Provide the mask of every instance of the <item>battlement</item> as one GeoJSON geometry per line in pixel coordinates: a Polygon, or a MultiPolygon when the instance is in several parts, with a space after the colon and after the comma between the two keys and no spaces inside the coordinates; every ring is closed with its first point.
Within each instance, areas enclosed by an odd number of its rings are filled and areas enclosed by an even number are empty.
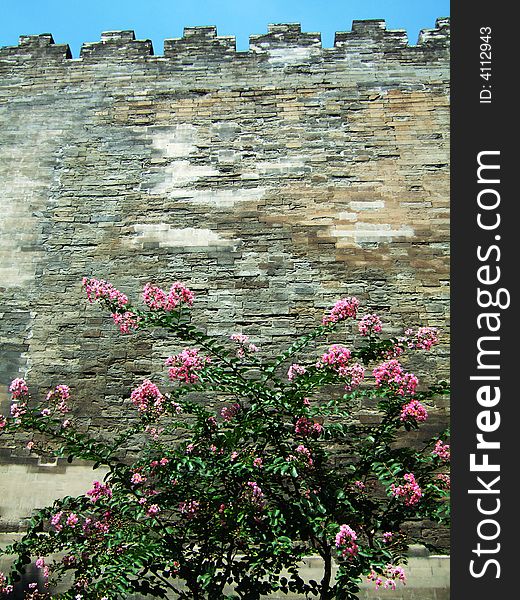
{"type": "MultiPolygon", "coordinates": [[[[235,36],[218,36],[216,26],[184,27],[183,37],[164,40],[164,55],[155,55],[151,40],[137,40],[133,30],[103,32],[100,41],[83,43],[78,60],[88,62],[99,60],[150,59],[205,59],[231,60],[235,57],[256,59],[264,57],[278,59],[285,50],[292,58],[291,62],[305,62],[311,59],[329,60],[346,55],[359,53],[361,49],[365,51],[384,54],[402,52],[405,60],[425,60],[446,57],[449,46],[450,24],[449,18],[438,18],[434,29],[425,29],[421,31],[416,45],[410,45],[405,30],[387,30],[385,20],[353,20],[351,31],[342,31],[335,33],[334,48],[324,48],[320,33],[302,31],[299,23],[269,24],[267,33],[250,36],[249,51],[237,53],[235,36]]],[[[15,61],[19,59],[25,63],[30,60],[66,60],[72,58],[69,46],[65,44],[56,45],[51,34],[46,33],[38,35],[21,35],[18,46],[0,47],[0,61],[15,61]]]]}

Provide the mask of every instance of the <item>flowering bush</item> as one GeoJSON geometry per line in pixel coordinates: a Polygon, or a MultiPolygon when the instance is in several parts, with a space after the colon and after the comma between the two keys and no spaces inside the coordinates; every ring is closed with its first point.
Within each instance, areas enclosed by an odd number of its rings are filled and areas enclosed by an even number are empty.
{"type": "Polygon", "coordinates": [[[103,481],[96,480],[83,496],[62,498],[33,515],[26,535],[5,551],[17,557],[11,574],[0,573],[0,593],[10,593],[25,565],[33,561],[42,574],[42,585],[33,585],[27,598],[113,599],[135,594],[190,599],[259,598],[263,594],[294,591],[323,599],[355,599],[363,577],[377,587],[392,588],[405,581],[403,564],[409,542],[402,524],[417,517],[447,522],[449,478],[446,469],[450,451],[444,435],[428,441],[419,452],[403,443],[408,433],[429,417],[426,407],[434,395],[448,393],[445,382],[427,388],[397,360],[405,351],[428,350],[438,342],[433,328],[408,329],[403,337],[384,339],[381,319],[373,313],[361,318],[356,329],[362,338],[357,344],[342,332],[342,340],[319,352],[312,346],[321,338],[339,334],[343,322],[356,319],[360,301],[351,297],[340,300],[323,319],[322,324],[273,359],[263,359],[261,349],[237,332],[222,344],[191,324],[192,292],[177,281],[168,292],[148,283],[143,292],[144,310],[132,306],[127,297],[107,282],[84,278],[83,283],[89,300],[103,303],[124,335],[147,327],[162,327],[190,346],[165,360],[170,382],[162,389],[148,378],[136,385],[128,400],[138,423],[107,444],[91,437],[73,421],[73,392],[64,384],[57,385],[40,404],[30,399],[28,383],[19,377],[11,383],[11,415],[0,416],[0,432],[24,432],[31,435],[27,447],[31,453],[54,452],[55,456],[88,460],[108,471],[103,481]],[[298,570],[304,555],[319,554],[324,565],[322,581],[303,581],[298,570]],[[363,426],[355,419],[354,408],[366,400],[377,403],[377,423],[363,426]],[[129,460],[124,451],[130,439],[140,439],[143,448],[136,460],[129,460]],[[209,393],[218,395],[223,403],[215,410],[199,399],[209,393]],[[59,581],[68,591],[53,593],[59,581]],[[338,566],[335,581],[332,577],[333,560],[338,566]],[[338,461],[340,453],[354,458],[338,461]]]}

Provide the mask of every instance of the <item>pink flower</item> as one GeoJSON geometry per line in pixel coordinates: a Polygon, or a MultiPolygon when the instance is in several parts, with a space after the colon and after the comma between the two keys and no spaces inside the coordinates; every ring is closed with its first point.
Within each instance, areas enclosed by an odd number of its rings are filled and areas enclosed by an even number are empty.
{"type": "Polygon", "coordinates": [[[44,568],[45,565],[45,561],[43,557],[39,557],[35,562],[35,566],[40,569],[44,568]]]}
{"type": "Polygon", "coordinates": [[[440,487],[444,489],[450,489],[451,485],[451,481],[450,476],[449,474],[441,473],[437,474],[436,473],[436,478],[440,487]]]}
{"type": "Polygon", "coordinates": [[[130,311],[127,311],[123,313],[112,313],[112,317],[114,322],[120,329],[121,333],[125,334],[129,334],[133,330],[137,329],[139,324],[139,317],[134,313],[130,311]]]}
{"type": "Polygon", "coordinates": [[[350,378],[350,382],[345,386],[345,391],[351,391],[359,386],[363,382],[365,375],[365,368],[359,363],[354,363],[354,364],[343,369],[345,377],[350,378]]]}
{"type": "Polygon", "coordinates": [[[0,593],[11,594],[13,591],[13,586],[7,584],[7,578],[4,573],[0,571],[0,593]]]}
{"type": "Polygon", "coordinates": [[[309,466],[313,466],[313,460],[311,456],[311,452],[307,447],[302,444],[301,443],[298,447],[297,445],[296,452],[303,458],[304,458],[309,466]]]}
{"type": "Polygon", "coordinates": [[[148,433],[154,441],[157,441],[164,430],[164,428],[160,427],[152,427],[151,425],[147,425],[145,428],[145,433],[148,433]]]}
{"type": "Polygon", "coordinates": [[[391,588],[389,589],[396,590],[396,581],[400,581],[405,585],[406,578],[404,570],[400,567],[387,564],[382,574],[378,574],[373,568],[367,578],[369,581],[373,581],[377,589],[381,587],[385,589],[391,588]],[[383,582],[383,577],[387,580],[383,582]]]}
{"type": "Polygon", "coordinates": [[[24,402],[16,402],[11,405],[10,412],[11,416],[17,419],[18,418],[22,417],[27,412],[26,407],[26,403],[24,402]]]}
{"type": "Polygon", "coordinates": [[[168,293],[156,286],[151,285],[150,283],[146,284],[143,290],[143,300],[148,307],[154,310],[163,310],[169,312],[175,309],[183,303],[191,307],[193,304],[194,297],[193,293],[180,282],[175,282],[171,287],[168,293]]]}
{"type": "Polygon", "coordinates": [[[258,468],[262,468],[263,466],[263,459],[258,457],[253,460],[253,465],[258,468]]]}
{"type": "Polygon", "coordinates": [[[306,417],[300,417],[297,421],[295,425],[295,433],[304,437],[312,436],[316,437],[320,435],[323,429],[322,425],[313,421],[306,417]]]}
{"type": "Polygon", "coordinates": [[[325,325],[342,321],[350,317],[355,318],[360,303],[358,299],[354,297],[346,297],[336,302],[329,314],[323,317],[322,324],[325,325]]]}
{"type": "Polygon", "coordinates": [[[169,376],[171,380],[185,381],[187,383],[195,383],[199,378],[197,373],[203,370],[207,364],[211,362],[211,358],[199,354],[197,349],[186,349],[177,355],[169,357],[164,363],[170,367],[169,372],[169,376]]]}
{"type": "Polygon", "coordinates": [[[82,284],[87,294],[88,300],[92,303],[99,300],[107,302],[111,306],[122,308],[128,304],[128,298],[111,284],[104,280],[98,280],[94,278],[88,279],[85,276],[82,280],[82,284]]]}
{"type": "Polygon", "coordinates": [[[59,512],[52,516],[50,522],[56,529],[58,531],[59,531],[63,528],[61,524],[61,520],[63,513],[64,512],[60,511],[59,512]]]}
{"type": "Polygon", "coordinates": [[[156,504],[152,504],[148,509],[146,514],[148,515],[146,516],[153,516],[157,515],[160,511],[161,510],[159,506],[156,504]]]}
{"type": "Polygon", "coordinates": [[[450,459],[450,444],[445,444],[440,440],[438,440],[432,452],[433,455],[438,457],[444,462],[448,462],[450,459]]]}
{"type": "Polygon", "coordinates": [[[373,369],[373,374],[376,380],[377,387],[387,385],[393,389],[398,395],[414,395],[418,384],[418,379],[414,374],[406,373],[400,363],[396,359],[392,359],[384,363],[373,369]]]}
{"type": "Polygon", "coordinates": [[[251,503],[259,508],[263,508],[265,504],[264,495],[263,491],[261,489],[255,481],[248,481],[247,485],[249,489],[249,496],[251,503]]]}
{"type": "Polygon", "coordinates": [[[248,353],[254,353],[258,351],[258,347],[254,344],[250,343],[248,345],[249,336],[239,333],[235,333],[230,336],[231,340],[239,344],[239,347],[237,351],[237,357],[242,358],[248,353]]]}
{"type": "Polygon", "coordinates": [[[315,365],[319,368],[326,366],[328,366],[337,372],[342,376],[347,376],[348,372],[347,368],[348,362],[351,356],[351,351],[347,348],[339,344],[335,344],[330,347],[328,351],[322,355],[321,360],[315,365]]]}
{"type": "Polygon", "coordinates": [[[221,409],[220,414],[222,417],[224,421],[228,422],[232,420],[237,414],[240,410],[240,405],[237,403],[232,404],[234,405],[224,407],[221,409]]]}
{"type": "Polygon", "coordinates": [[[356,542],[357,538],[357,535],[351,527],[345,524],[342,524],[335,538],[335,544],[338,549],[341,549],[341,553],[344,558],[351,558],[357,555],[359,548],[356,542]]]}
{"type": "Polygon", "coordinates": [[[393,533],[391,532],[384,532],[382,538],[383,536],[383,542],[386,544],[391,543],[393,539],[393,533]]]}
{"type": "Polygon", "coordinates": [[[9,387],[9,391],[10,391],[13,399],[16,399],[20,397],[28,394],[28,387],[25,380],[21,378],[15,378],[11,383],[9,387]]]}
{"type": "Polygon", "coordinates": [[[194,499],[189,501],[184,501],[179,503],[179,512],[183,515],[188,519],[192,519],[196,517],[200,508],[200,503],[194,499]]]}
{"type": "Polygon", "coordinates": [[[414,420],[419,423],[420,422],[425,422],[428,417],[428,413],[426,409],[423,404],[416,400],[413,400],[403,406],[401,411],[400,418],[402,422],[414,420]]]}
{"type": "Polygon", "coordinates": [[[66,385],[61,384],[56,386],[53,390],[49,391],[46,398],[47,401],[53,400],[64,401],[68,400],[70,397],[70,388],[66,385]]]}
{"type": "Polygon", "coordinates": [[[135,485],[137,485],[146,481],[146,477],[142,476],[139,472],[135,472],[132,476],[131,478],[131,482],[135,485]]]}
{"type": "Polygon", "coordinates": [[[382,324],[381,320],[379,316],[375,314],[370,314],[363,316],[358,325],[358,330],[362,336],[366,336],[370,335],[374,333],[380,333],[382,330],[382,324]]]}
{"type": "Polygon", "coordinates": [[[0,429],[4,428],[6,426],[7,422],[7,420],[5,416],[0,414],[0,429]]]}
{"type": "Polygon", "coordinates": [[[406,506],[410,507],[416,505],[420,500],[423,494],[421,489],[415,479],[415,476],[411,473],[404,474],[405,483],[399,486],[391,485],[391,495],[397,498],[401,498],[406,506]]]}
{"type": "Polygon", "coordinates": [[[405,337],[400,339],[401,342],[406,344],[411,349],[420,349],[429,350],[434,345],[438,344],[439,340],[438,336],[437,329],[432,327],[419,327],[415,332],[411,327],[405,331],[405,337]]]}
{"type": "Polygon", "coordinates": [[[41,413],[42,416],[50,416],[51,412],[51,410],[47,408],[46,408],[42,410],[41,413]]]}
{"type": "Polygon", "coordinates": [[[66,524],[73,528],[75,527],[79,520],[78,516],[74,513],[70,513],[66,520],[66,524]]]}
{"type": "Polygon", "coordinates": [[[298,364],[292,364],[289,368],[288,370],[287,377],[290,381],[294,380],[298,375],[302,375],[306,373],[306,368],[298,364]]]}
{"type": "Polygon", "coordinates": [[[53,401],[56,405],[58,411],[63,414],[70,412],[70,408],[68,406],[66,402],[70,397],[70,388],[65,385],[61,384],[56,386],[53,390],[49,391],[46,397],[47,402],[53,401]]]}
{"type": "Polygon", "coordinates": [[[235,333],[230,336],[230,339],[242,345],[248,342],[249,338],[249,336],[243,334],[235,333]]]}
{"type": "Polygon", "coordinates": [[[112,491],[109,486],[102,483],[98,481],[93,481],[93,488],[87,491],[85,495],[90,496],[92,503],[96,503],[100,498],[104,497],[111,498],[112,496],[112,491]]]}
{"type": "Polygon", "coordinates": [[[133,390],[130,398],[133,403],[141,413],[153,413],[156,417],[165,411],[165,405],[166,399],[155,384],[146,378],[143,383],[133,390]]]}

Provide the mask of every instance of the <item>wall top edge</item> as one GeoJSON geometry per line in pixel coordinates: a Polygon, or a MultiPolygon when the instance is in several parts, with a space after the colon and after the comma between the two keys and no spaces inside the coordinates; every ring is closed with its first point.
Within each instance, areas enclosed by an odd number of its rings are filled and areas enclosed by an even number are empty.
{"type": "MultiPolygon", "coordinates": [[[[267,33],[250,36],[249,51],[236,52],[236,36],[218,36],[216,26],[185,27],[181,38],[165,39],[163,58],[192,55],[198,56],[209,55],[259,55],[279,52],[285,49],[301,49],[314,55],[343,49],[349,52],[356,52],[360,46],[371,47],[376,51],[384,53],[406,49],[427,50],[444,52],[449,48],[450,32],[450,17],[443,17],[436,20],[435,29],[422,29],[416,45],[409,45],[406,30],[387,30],[385,21],[381,19],[361,20],[353,20],[351,31],[340,31],[335,33],[334,48],[322,48],[321,32],[302,32],[300,23],[285,23],[269,24],[267,33]]],[[[154,56],[151,40],[137,40],[133,30],[102,32],[100,41],[84,43],[81,48],[80,59],[125,56],[129,57],[154,56]]],[[[8,46],[0,47],[0,59],[9,57],[71,59],[72,55],[68,44],[55,44],[52,34],[44,33],[36,35],[20,35],[18,46],[8,46]]]]}

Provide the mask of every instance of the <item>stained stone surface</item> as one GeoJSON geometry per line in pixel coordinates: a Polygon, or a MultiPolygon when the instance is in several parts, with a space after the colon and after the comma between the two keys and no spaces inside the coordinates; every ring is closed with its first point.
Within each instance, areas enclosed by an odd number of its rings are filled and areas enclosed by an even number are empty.
{"type": "MultiPolygon", "coordinates": [[[[0,413],[9,411],[7,384],[16,376],[27,376],[34,396],[60,382],[72,386],[76,416],[84,425],[114,433],[133,414],[127,399],[131,388],[147,376],[165,384],[164,358],[179,348],[160,332],[121,337],[106,314],[86,302],[79,283],[84,275],[108,279],[136,300],[143,285],[150,281],[165,287],[180,279],[196,292],[195,318],[213,334],[247,333],[265,354],[288,345],[289,340],[320,320],[326,307],[344,295],[357,295],[365,311],[381,313],[387,333],[401,333],[401,325],[431,325],[442,329],[441,343],[434,353],[423,353],[413,365],[430,380],[449,376],[449,20],[439,18],[434,29],[422,31],[417,44],[409,45],[404,31],[387,31],[384,21],[354,21],[351,31],[337,32],[334,48],[322,48],[319,33],[304,33],[297,24],[270,25],[266,34],[252,36],[248,52],[236,52],[234,37],[218,36],[215,27],[186,28],[182,39],[165,40],[163,55],[154,55],[150,40],[136,40],[133,31],[105,32],[99,42],[84,44],[79,59],[72,59],[67,45],[55,45],[50,34],[21,36],[19,46],[0,48],[0,320],[0,413]]],[[[39,464],[29,457],[22,439],[0,438],[0,469],[16,471],[8,484],[17,499],[16,510],[0,495],[0,526],[9,531],[39,502],[30,483],[39,464]]],[[[427,438],[447,422],[447,402],[443,400],[430,410],[431,418],[411,442],[427,438]]],[[[86,474],[79,468],[57,466],[69,473],[72,488],[86,474]]],[[[52,488],[55,470],[48,466],[40,489],[52,488]]],[[[375,411],[369,405],[360,410],[360,419],[369,422],[375,411]]],[[[423,535],[439,536],[421,523],[423,535]]]]}

